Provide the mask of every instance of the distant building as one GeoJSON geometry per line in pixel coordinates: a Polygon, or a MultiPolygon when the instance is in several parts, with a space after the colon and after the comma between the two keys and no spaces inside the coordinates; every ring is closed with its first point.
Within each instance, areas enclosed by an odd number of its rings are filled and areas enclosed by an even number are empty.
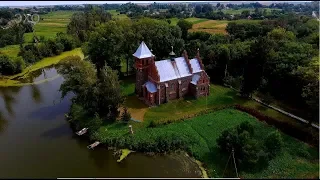
{"type": "Polygon", "coordinates": [[[170,100],[184,97],[186,95],[191,95],[197,98],[197,97],[209,95],[210,90],[209,86],[210,79],[204,69],[204,66],[198,52],[195,58],[189,59],[186,51],[185,50],[181,57],[176,57],[173,51],[169,54],[171,58],[166,60],[154,61],[155,57],[143,41],[133,55],[135,59],[136,77],[135,92],[148,106],[159,105],[167,102],[170,100]]]}
{"type": "Polygon", "coordinates": [[[252,19],[252,17],[250,15],[246,18],[248,19],[252,19]]]}

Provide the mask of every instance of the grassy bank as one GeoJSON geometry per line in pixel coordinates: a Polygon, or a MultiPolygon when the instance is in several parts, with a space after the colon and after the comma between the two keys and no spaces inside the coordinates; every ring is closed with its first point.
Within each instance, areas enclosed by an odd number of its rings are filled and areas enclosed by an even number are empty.
{"type": "MultiPolygon", "coordinates": [[[[227,161],[227,156],[219,151],[217,147],[216,140],[223,130],[233,127],[245,121],[248,121],[253,124],[256,130],[256,138],[263,141],[266,136],[261,136],[261,134],[267,135],[276,129],[258,121],[253,117],[245,113],[232,109],[226,109],[189,119],[185,121],[157,127],[151,128],[140,126],[139,123],[129,122],[134,126],[134,135],[129,134],[129,130],[127,124],[117,123],[103,126],[91,137],[109,145],[112,146],[145,152],[160,152],[179,149],[183,149],[197,159],[204,163],[210,177],[222,177],[223,172],[227,161]]],[[[270,162],[268,166],[257,172],[240,172],[240,176],[244,178],[314,178],[318,176],[318,154],[317,150],[312,148],[305,144],[289,136],[282,134],[285,144],[283,152],[270,162]]],[[[234,177],[234,174],[229,174],[228,177],[234,177]]]]}
{"type": "MultiPolygon", "coordinates": [[[[77,48],[71,51],[64,52],[57,56],[45,58],[30,66],[24,69],[21,73],[11,76],[3,76],[0,80],[0,86],[6,87],[9,86],[17,86],[28,85],[19,81],[14,80],[14,78],[19,77],[27,77],[29,73],[58,63],[64,58],[68,56],[77,55],[83,58],[83,54],[80,48],[77,48]]],[[[34,83],[38,83],[40,82],[36,82],[34,83]]]]}

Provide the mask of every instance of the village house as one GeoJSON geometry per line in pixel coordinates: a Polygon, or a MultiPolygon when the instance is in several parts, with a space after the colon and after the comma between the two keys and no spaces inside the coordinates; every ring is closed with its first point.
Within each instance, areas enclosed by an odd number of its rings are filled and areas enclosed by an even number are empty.
{"type": "Polygon", "coordinates": [[[175,57],[173,50],[170,54],[170,59],[155,61],[155,55],[153,55],[145,43],[142,40],[142,42],[136,51],[133,55],[135,58],[136,78],[135,91],[138,96],[149,106],[159,105],[167,102],[171,100],[184,97],[186,95],[191,95],[197,98],[201,96],[205,96],[209,95],[210,87],[210,78],[204,70],[204,66],[198,52],[195,58],[189,59],[186,51],[184,51],[181,57],[175,57]]]}

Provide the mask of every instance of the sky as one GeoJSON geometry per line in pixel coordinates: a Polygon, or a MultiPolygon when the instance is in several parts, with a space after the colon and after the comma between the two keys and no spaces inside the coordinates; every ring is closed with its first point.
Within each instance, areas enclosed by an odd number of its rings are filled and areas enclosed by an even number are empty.
{"type": "MultiPolygon", "coordinates": [[[[161,3],[168,2],[202,2],[200,1],[1,1],[0,6],[34,6],[53,5],[59,5],[78,4],[102,4],[109,3],[107,4],[124,3],[129,3],[127,2],[136,3],[144,3],[163,2],[161,3]]],[[[204,1],[207,2],[228,2],[232,3],[232,1],[204,1]]],[[[262,3],[262,4],[267,2],[269,1],[258,1],[256,1],[262,3]]],[[[237,1],[240,2],[251,2],[249,1],[237,1]]],[[[310,2],[308,1],[299,1],[302,2],[310,2]]],[[[280,2],[282,1],[274,1],[273,2],[280,2]]],[[[270,1],[268,2],[272,2],[272,1],[270,1]]]]}

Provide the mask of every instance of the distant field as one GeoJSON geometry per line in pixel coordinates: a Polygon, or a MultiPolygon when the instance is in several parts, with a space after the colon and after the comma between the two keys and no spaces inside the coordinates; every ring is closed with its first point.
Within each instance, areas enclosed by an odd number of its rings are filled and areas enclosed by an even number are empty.
{"type": "MultiPolygon", "coordinates": [[[[57,32],[66,32],[67,25],[70,21],[71,15],[77,11],[55,11],[44,15],[40,15],[41,20],[35,26],[35,32],[38,37],[43,36],[48,39],[49,38],[54,38],[57,32]]],[[[25,36],[25,42],[27,43],[32,42],[33,33],[26,33],[25,36]]]]}
{"type": "Polygon", "coordinates": [[[109,12],[112,16],[112,18],[125,19],[129,17],[125,14],[120,14],[120,12],[118,12],[115,10],[110,10],[106,11],[109,12]]]}
{"type": "MultiPolygon", "coordinates": [[[[208,21],[208,19],[202,18],[197,18],[193,17],[192,18],[188,18],[184,19],[194,24],[200,23],[201,22],[208,21]]],[[[178,18],[170,18],[171,22],[171,25],[177,25],[177,24],[179,20],[178,18]]]]}
{"type": "Polygon", "coordinates": [[[189,32],[195,32],[199,31],[206,32],[213,34],[219,33],[221,34],[225,34],[227,33],[225,29],[226,29],[227,24],[231,22],[244,23],[257,23],[261,21],[262,20],[235,20],[231,21],[223,20],[208,20],[204,21],[203,19],[199,22],[194,24],[192,28],[192,29],[189,30],[189,32]]]}
{"type": "MultiPolygon", "coordinates": [[[[226,34],[226,30],[225,30],[228,23],[232,22],[243,23],[257,23],[261,21],[262,20],[249,20],[245,19],[228,21],[229,20],[211,20],[203,18],[197,18],[193,17],[184,19],[192,23],[193,25],[192,29],[189,30],[189,32],[195,32],[199,31],[206,32],[213,34],[219,33],[222,34],[226,34]]],[[[180,20],[177,18],[170,18],[171,22],[171,25],[177,25],[177,22],[180,20]]]]}
{"type": "MultiPolygon", "coordinates": [[[[223,9],[222,12],[226,14],[240,14],[243,12],[241,11],[249,10],[251,13],[254,12],[255,9],[253,8],[245,8],[241,9],[223,9]]],[[[267,13],[271,13],[271,10],[280,10],[282,9],[278,9],[274,8],[276,9],[266,8],[262,8],[267,10],[267,13]]],[[[215,12],[217,12],[216,10],[215,12]]]]}

